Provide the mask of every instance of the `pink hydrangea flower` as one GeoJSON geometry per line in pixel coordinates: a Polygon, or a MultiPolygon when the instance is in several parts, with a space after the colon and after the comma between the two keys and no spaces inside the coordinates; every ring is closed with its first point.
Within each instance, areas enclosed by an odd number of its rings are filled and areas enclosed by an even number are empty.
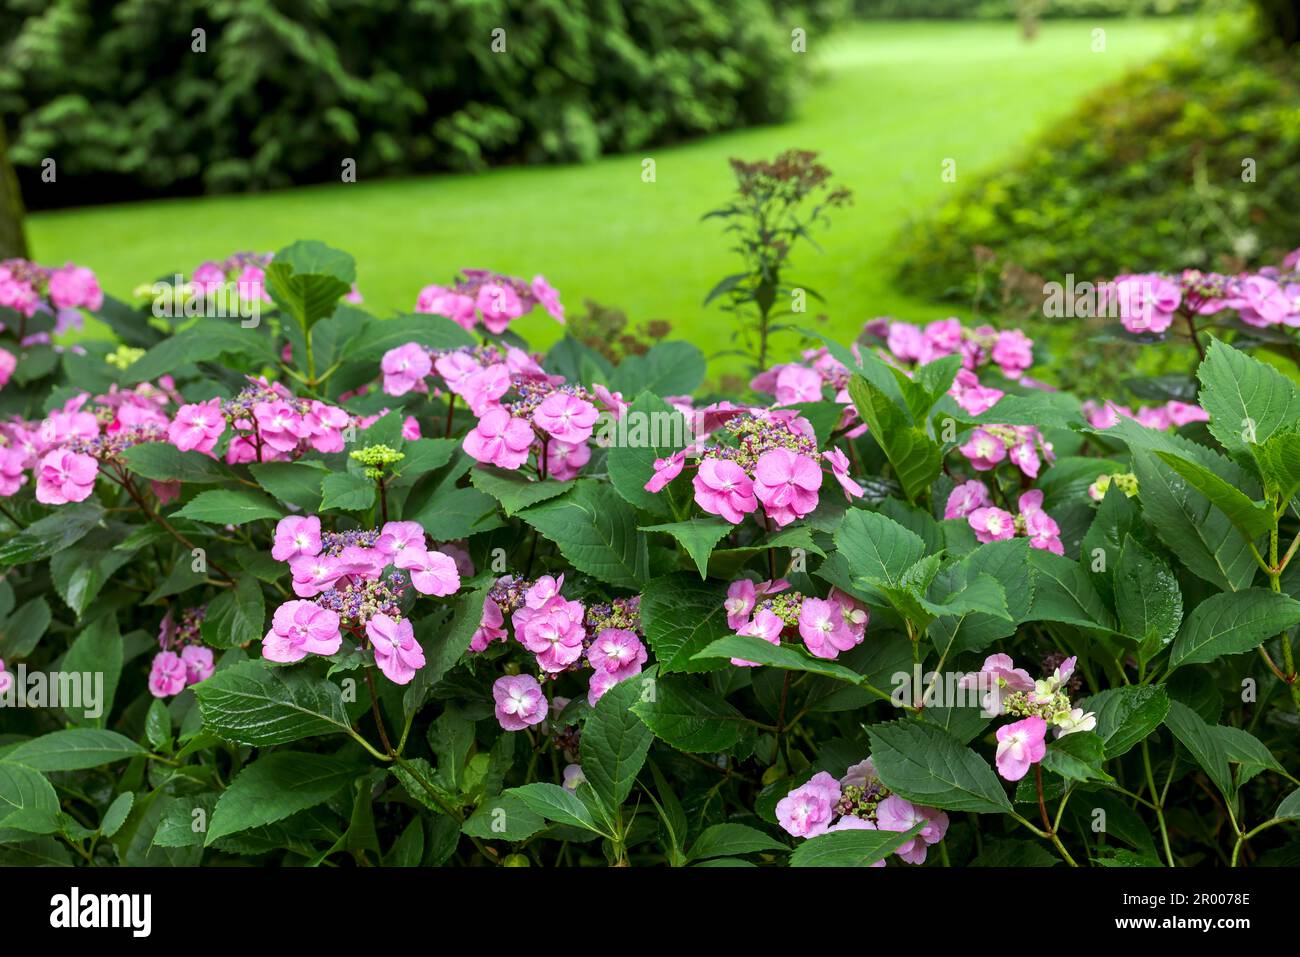
{"type": "Polygon", "coordinates": [[[566,481],[576,477],[591,458],[591,449],[588,443],[573,444],[557,441],[550,441],[546,449],[547,477],[559,481],[566,481]]]}
{"type": "Polygon", "coordinates": [[[460,575],[453,558],[437,550],[427,551],[423,549],[407,548],[398,555],[394,563],[399,568],[409,571],[413,587],[422,594],[441,597],[453,594],[460,588],[460,575]]]}
{"type": "Polygon", "coordinates": [[[845,626],[854,640],[855,644],[860,642],[865,635],[870,619],[870,613],[866,606],[855,598],[842,591],[836,587],[832,587],[828,596],[828,600],[839,607],[845,626]]]}
{"type": "Polygon", "coordinates": [[[845,492],[847,498],[861,497],[864,493],[864,489],[849,476],[849,459],[841,449],[833,448],[822,453],[823,459],[830,464],[833,476],[845,492]]]}
{"type": "Polygon", "coordinates": [[[187,684],[192,685],[204,681],[212,675],[215,669],[213,652],[210,648],[199,646],[191,645],[183,648],[180,655],[185,667],[187,684]]]}
{"type": "Polygon", "coordinates": [[[533,295],[549,315],[562,325],[565,323],[565,310],[560,300],[558,292],[551,286],[543,276],[535,275],[531,283],[531,290],[533,295]]]}
{"type": "Polygon", "coordinates": [[[562,787],[571,792],[576,792],[579,785],[588,782],[582,770],[580,765],[570,763],[564,768],[562,774],[562,787]]]}
{"type": "Polygon", "coordinates": [[[508,731],[521,731],[546,719],[548,706],[540,685],[535,677],[525,674],[503,676],[494,682],[492,691],[495,704],[495,715],[501,727],[508,731]]]}
{"type": "Polygon", "coordinates": [[[776,805],[776,816],[781,827],[793,836],[809,838],[827,833],[835,813],[834,809],[840,798],[841,791],[839,782],[827,772],[819,772],[806,783],[792,791],[776,805]]]}
{"type": "MultiPolygon", "coordinates": [[[[774,645],[779,645],[781,633],[784,629],[784,623],[781,618],[771,611],[763,608],[755,614],[752,620],[745,624],[737,631],[737,635],[758,637],[774,645]]],[[[731,658],[731,664],[742,667],[758,667],[759,663],[743,659],[731,658]]]]}
{"type": "Polygon", "coordinates": [[[496,283],[484,283],[479,289],[475,303],[489,332],[498,335],[505,331],[511,321],[523,314],[523,305],[518,295],[509,285],[496,283]]]}
{"type": "Polygon", "coordinates": [[[472,298],[437,285],[430,285],[423,288],[418,295],[415,311],[419,313],[435,314],[445,316],[468,330],[472,330],[475,323],[475,304],[472,298]]]}
{"type": "Polygon", "coordinates": [[[976,480],[971,480],[956,486],[950,494],[945,507],[944,519],[951,519],[965,518],[978,508],[986,507],[992,504],[988,489],[983,482],[976,480]]]}
{"type": "Polygon", "coordinates": [[[739,465],[729,460],[708,457],[702,461],[693,480],[696,503],[706,512],[720,516],[735,524],[739,524],[747,514],[759,507],[754,492],[754,484],[739,465]]]}
{"type": "Polygon", "coordinates": [[[320,607],[311,601],[293,600],[279,606],[273,616],[272,626],[263,639],[263,656],[272,661],[287,663],[302,661],[308,654],[331,655],[337,653],[341,645],[340,621],[336,612],[320,607]]]}
{"type": "Polygon", "coordinates": [[[507,637],[507,633],[504,627],[504,617],[499,605],[489,597],[485,597],[483,610],[479,626],[473,634],[469,648],[473,652],[478,653],[484,651],[492,641],[504,641],[507,637]]]}
{"type": "Polygon", "coordinates": [[[896,852],[897,856],[906,862],[918,865],[924,863],[927,855],[927,846],[938,842],[946,833],[949,823],[947,815],[935,809],[919,807],[897,795],[890,795],[882,800],[877,807],[877,827],[883,831],[906,832],[919,823],[924,825],[919,834],[898,848],[896,852]]]}
{"type": "Polygon", "coordinates": [[[252,410],[262,442],[278,452],[289,452],[295,450],[300,440],[306,435],[302,417],[284,400],[257,403],[252,410]]]}
{"type": "Polygon", "coordinates": [[[748,622],[750,614],[756,602],[756,593],[754,583],[748,579],[739,579],[729,585],[724,605],[727,615],[727,624],[733,631],[741,628],[748,622]]]}
{"type": "Polygon", "coordinates": [[[558,599],[539,609],[523,608],[516,611],[513,617],[516,636],[527,649],[535,654],[539,665],[548,672],[560,672],[582,656],[585,631],[583,624],[585,609],[580,602],[558,599]]]}
{"type": "Polygon", "coordinates": [[[5,671],[5,662],[0,658],[0,695],[6,694],[12,686],[14,682],[13,676],[5,671]]]}
{"type": "Polygon", "coordinates": [[[287,562],[300,556],[317,556],[322,548],[320,519],[316,516],[288,516],[277,522],[271,554],[278,561],[287,562]]]}
{"type": "Polygon", "coordinates": [[[55,270],[50,274],[48,290],[51,303],[57,308],[85,308],[92,311],[100,309],[103,303],[103,294],[93,272],[88,268],[69,265],[55,270]]]}
{"type": "Polygon", "coordinates": [[[61,450],[54,450],[42,456],[37,469],[36,500],[42,504],[57,505],[83,501],[91,495],[98,472],[98,466],[94,458],[84,454],[61,450]]]}
{"type": "Polygon", "coordinates": [[[849,650],[863,639],[860,635],[855,637],[845,622],[842,608],[836,603],[816,598],[805,598],[801,606],[798,624],[800,634],[810,653],[817,658],[834,659],[842,652],[849,650]]]}
{"type": "Polygon", "coordinates": [[[965,446],[961,446],[959,450],[969,461],[972,467],[979,471],[989,471],[1006,458],[1006,447],[1001,438],[981,428],[975,428],[965,446]]]}
{"type": "Polygon", "coordinates": [[[431,358],[425,348],[417,343],[412,342],[392,349],[384,354],[380,367],[384,376],[383,389],[386,394],[397,396],[405,395],[423,384],[426,377],[430,375],[433,367],[431,358]]]}
{"type": "Polygon", "coordinates": [[[199,451],[206,455],[217,445],[217,440],[226,429],[226,418],[221,412],[221,399],[210,399],[206,401],[179,407],[165,436],[180,451],[199,451]]]}
{"type": "Polygon", "coordinates": [[[558,391],[546,396],[533,412],[533,423],[557,441],[573,444],[586,443],[590,438],[599,413],[592,403],[573,395],[558,391]]]}
{"type": "Polygon", "coordinates": [[[685,464],[685,451],[677,451],[667,458],[656,459],[653,464],[654,474],[644,487],[647,492],[658,493],[680,474],[685,464]]]}
{"type": "Polygon", "coordinates": [[[400,522],[388,522],[383,526],[374,547],[396,565],[396,559],[402,556],[404,552],[421,553],[426,550],[426,537],[423,527],[417,522],[404,521],[400,522]]]}
{"type": "Polygon", "coordinates": [[[978,541],[985,543],[1010,539],[1015,536],[1015,518],[1007,511],[994,507],[980,507],[971,512],[967,519],[970,526],[974,531],[978,541]]]}
{"type": "Polygon", "coordinates": [[[608,672],[615,675],[620,679],[640,672],[648,657],[645,647],[635,633],[629,630],[614,628],[605,628],[597,636],[588,651],[588,660],[594,669],[608,672]]]}
{"type": "Polygon", "coordinates": [[[817,402],[822,400],[822,378],[816,371],[797,364],[789,364],[782,367],[778,373],[774,385],[774,395],[778,405],[789,405],[806,402],[817,402]]]}
{"type": "Polygon", "coordinates": [[[1195,422],[1209,421],[1209,414],[1199,406],[1172,400],[1166,404],[1166,410],[1173,425],[1179,427],[1195,422]]]}
{"type": "Polygon", "coordinates": [[[1043,494],[1041,490],[1030,490],[1021,494],[1018,505],[1026,536],[1030,539],[1031,547],[1046,550],[1058,555],[1064,555],[1063,544],[1060,539],[1060,526],[1042,508],[1043,494]]]}
{"type": "Polygon", "coordinates": [[[482,417],[488,410],[499,407],[499,400],[512,386],[510,369],[503,363],[494,363],[467,376],[460,384],[460,393],[474,414],[482,417]]]}
{"type": "Polygon", "coordinates": [[[601,698],[613,687],[622,681],[624,677],[617,673],[597,669],[592,672],[589,680],[588,695],[588,705],[594,708],[601,698]]]}
{"type": "Polygon", "coordinates": [[[492,464],[508,470],[518,469],[527,460],[534,437],[534,431],[525,420],[511,416],[505,409],[495,408],[485,413],[473,430],[468,433],[462,443],[465,452],[480,462],[492,464]]]}
{"type": "Polygon", "coordinates": [[[21,448],[10,446],[0,446],[0,497],[11,497],[27,482],[26,467],[27,456],[21,448]]]}
{"type": "Polygon", "coordinates": [[[764,506],[766,512],[780,528],[814,511],[818,503],[818,491],[822,482],[823,475],[815,460],[809,457],[784,448],[766,451],[755,464],[754,495],[764,506]]]}
{"type": "Polygon", "coordinates": [[[163,651],[156,654],[152,662],[148,683],[149,691],[154,697],[161,698],[173,696],[180,693],[187,685],[187,668],[180,655],[172,651],[163,651]]]}
{"type": "Polygon", "coordinates": [[[1182,294],[1178,284],[1155,273],[1139,275],[1123,275],[1116,278],[1111,288],[1119,309],[1121,323],[1126,330],[1134,334],[1146,333],[1159,334],[1168,329],[1181,302],[1182,294]]]}
{"type": "Polygon", "coordinates": [[[964,368],[958,371],[949,392],[960,407],[971,415],[980,415],[995,406],[1006,393],[995,388],[982,385],[974,372],[964,368]]]}
{"type": "Polygon", "coordinates": [[[371,617],[366,625],[366,633],[371,642],[377,666],[384,675],[395,684],[402,685],[408,684],[419,669],[426,664],[422,648],[415,639],[411,622],[407,619],[396,620],[386,614],[380,613],[371,617]]]}
{"type": "Polygon", "coordinates": [[[1032,351],[1033,341],[1020,330],[1005,330],[999,332],[991,354],[992,361],[997,365],[1008,379],[1019,379],[1024,371],[1034,363],[1032,351]]]}
{"type": "Polygon", "coordinates": [[[289,561],[294,593],[301,598],[310,598],[333,586],[345,572],[337,558],[319,554],[314,556],[301,555],[289,561]]]}
{"type": "Polygon", "coordinates": [[[16,368],[17,359],[12,353],[7,350],[0,348],[0,388],[3,388],[7,384],[16,368]]]}
{"type": "Polygon", "coordinates": [[[996,733],[997,745],[995,761],[999,774],[1008,781],[1017,781],[1023,778],[1031,765],[1041,761],[1046,751],[1045,736],[1047,725],[1042,717],[1032,716],[997,729],[996,733]]]}

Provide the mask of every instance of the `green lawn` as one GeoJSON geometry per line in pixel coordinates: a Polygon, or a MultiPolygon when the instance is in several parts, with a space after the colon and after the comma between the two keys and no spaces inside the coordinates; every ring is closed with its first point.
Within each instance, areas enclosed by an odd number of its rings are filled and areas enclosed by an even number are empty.
{"type": "MultiPolygon", "coordinates": [[[[1048,22],[1034,44],[1024,44],[1012,23],[883,23],[859,25],[808,46],[818,73],[791,123],[742,131],[645,153],[657,161],[657,182],[641,181],[641,154],[608,158],[587,166],[502,169],[484,174],[364,182],[314,187],[257,195],[154,202],[37,214],[29,222],[34,255],[44,263],[75,261],[95,268],[109,293],[126,297],[134,286],[240,249],[274,250],[298,238],[318,238],[351,251],[358,260],[360,288],[372,311],[409,310],[421,285],[449,279],[462,265],[548,277],[573,311],[587,297],[624,308],[635,321],[663,317],[707,350],[725,349],[731,336],[726,315],[700,303],[717,278],[734,269],[718,224],[699,217],[722,200],[730,188],[727,158],[769,156],[787,147],[814,149],[855,193],[855,206],[839,212],[829,233],[819,238],[825,254],[806,249],[797,259],[798,279],[825,295],[833,332],[852,335],[866,318],[884,314],[919,319],[938,318],[942,309],[896,293],[881,262],[899,222],[955,187],[940,180],[941,162],[956,159],[958,180],[1014,156],[1014,150],[1046,122],[1067,112],[1081,94],[1154,55],[1189,29],[1181,20],[1100,21],[1107,31],[1106,53],[1091,52],[1093,22],[1048,22]]],[[[549,344],[559,330],[539,314],[519,329],[537,345],[549,344]]]]}

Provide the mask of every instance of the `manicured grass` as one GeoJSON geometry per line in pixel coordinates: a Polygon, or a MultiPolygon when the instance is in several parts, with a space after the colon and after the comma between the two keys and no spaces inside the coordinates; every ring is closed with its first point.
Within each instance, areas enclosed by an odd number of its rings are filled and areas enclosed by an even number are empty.
{"type": "MultiPolygon", "coordinates": [[[[855,206],[839,211],[829,232],[818,238],[826,253],[806,249],[797,256],[798,279],[825,295],[830,332],[851,336],[867,318],[884,314],[928,320],[946,311],[895,292],[880,261],[898,224],[955,186],[941,181],[941,163],[955,159],[958,180],[1006,159],[1047,121],[1065,114],[1082,93],[1153,57],[1188,29],[1182,20],[1047,22],[1034,44],[1022,42],[1014,25],[994,23],[880,23],[859,25],[808,45],[819,72],[792,122],[649,151],[658,166],[656,183],[641,181],[642,155],[612,157],[587,166],[514,168],[486,173],[365,182],[313,187],[268,194],[164,201],[33,215],[29,229],[35,256],[44,263],[73,261],[94,267],[110,293],[126,297],[135,286],[241,249],[274,250],[298,238],[318,238],[355,254],[367,307],[380,313],[410,309],[422,284],[449,280],[460,266],[485,267],[528,276],[546,274],[573,311],[588,297],[625,309],[634,321],[663,317],[709,352],[730,346],[729,317],[700,303],[716,280],[735,268],[718,224],[699,217],[723,201],[732,185],[726,159],[768,157],[788,147],[814,149],[855,194],[855,206]],[[1101,24],[1107,32],[1106,53],[1092,53],[1092,30],[1101,24]]],[[[546,345],[560,330],[538,314],[518,328],[535,344],[546,345]]]]}

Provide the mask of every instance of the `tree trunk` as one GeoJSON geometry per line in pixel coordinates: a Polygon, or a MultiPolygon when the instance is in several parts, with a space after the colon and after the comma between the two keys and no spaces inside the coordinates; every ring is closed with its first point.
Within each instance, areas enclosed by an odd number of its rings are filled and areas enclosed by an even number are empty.
{"type": "Polygon", "coordinates": [[[0,259],[21,257],[26,258],[28,253],[23,223],[24,211],[17,177],[8,159],[6,142],[3,124],[0,124],[0,259]]]}

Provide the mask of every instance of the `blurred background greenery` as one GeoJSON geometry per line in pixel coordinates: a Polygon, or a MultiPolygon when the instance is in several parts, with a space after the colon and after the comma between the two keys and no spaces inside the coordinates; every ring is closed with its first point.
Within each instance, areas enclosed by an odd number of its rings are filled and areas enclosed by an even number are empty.
{"type": "MultiPolygon", "coordinates": [[[[856,199],[817,239],[824,252],[800,251],[793,273],[824,296],[827,330],[847,338],[876,314],[926,321],[952,313],[1018,320],[1033,312],[1033,283],[1063,277],[1100,278],[1120,271],[1265,261],[1294,245],[1300,190],[1300,67],[1293,43],[1300,29],[1300,0],[807,0],[213,0],[10,0],[0,11],[0,120],[25,204],[28,248],[37,261],[92,266],[110,293],[127,298],[135,286],[241,249],[273,250],[301,237],[319,238],[354,253],[367,306],[379,312],[409,311],[422,284],[446,281],[463,265],[550,278],[580,321],[587,300],[624,311],[633,324],[662,319],[712,353],[730,347],[731,316],[702,300],[735,263],[719,226],[699,219],[731,190],[728,158],[767,159],[787,148],[815,150],[856,199]],[[1256,180],[1242,181],[1242,158],[1255,159],[1256,180]],[[341,182],[344,161],[355,160],[357,183],[341,182]],[[47,158],[57,163],[54,183],[41,177],[47,158]],[[653,183],[643,177],[645,158],[656,163],[653,183]]],[[[544,346],[560,332],[537,319],[520,331],[544,346]]],[[[1070,329],[1042,330],[1062,355],[1077,347],[1070,329]]],[[[0,209],[15,180],[0,170],[0,209]]]]}

